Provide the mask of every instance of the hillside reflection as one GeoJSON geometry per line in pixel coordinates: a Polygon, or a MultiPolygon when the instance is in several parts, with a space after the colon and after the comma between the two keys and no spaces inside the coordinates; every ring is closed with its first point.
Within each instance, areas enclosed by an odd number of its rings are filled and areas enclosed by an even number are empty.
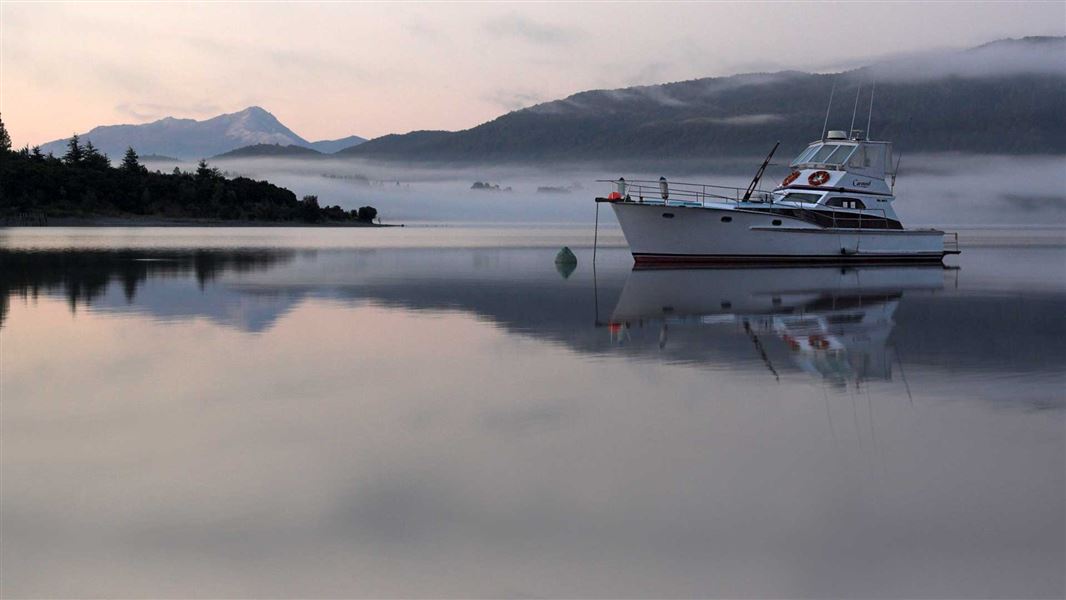
{"type": "Polygon", "coordinates": [[[135,250],[131,249],[101,250],[26,251],[1,249],[0,254],[0,327],[4,325],[11,296],[36,297],[41,294],[60,294],[66,298],[72,311],[76,311],[79,305],[90,305],[101,297],[113,283],[120,285],[127,303],[134,304],[138,288],[151,278],[194,278],[201,288],[225,272],[237,273],[266,270],[280,262],[289,261],[295,252],[268,250],[135,250]]]}
{"type": "MultiPolygon", "coordinates": [[[[565,280],[554,268],[554,250],[530,248],[368,249],[246,249],[206,250],[0,250],[0,327],[11,327],[10,300],[45,295],[64,299],[74,312],[85,306],[96,312],[123,316],[138,315],[169,322],[199,317],[241,332],[264,333],[302,303],[325,301],[355,306],[367,303],[409,311],[461,311],[503,330],[590,356],[625,356],[633,360],[666,362],[711,369],[737,369],[775,379],[791,371],[837,387],[866,380],[898,380],[903,364],[958,373],[1006,373],[1057,376],[1066,364],[1066,326],[1060,316],[1064,295],[1057,291],[954,291],[960,273],[936,267],[782,268],[634,271],[625,251],[601,252],[596,277],[586,260],[565,280]]],[[[1043,397],[1037,401],[1061,406],[1062,398],[1043,397]]]]}

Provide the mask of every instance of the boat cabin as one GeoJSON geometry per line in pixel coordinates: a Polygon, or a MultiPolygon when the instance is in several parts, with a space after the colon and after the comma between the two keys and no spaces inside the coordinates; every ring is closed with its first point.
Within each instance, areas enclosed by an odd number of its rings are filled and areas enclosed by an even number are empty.
{"type": "Polygon", "coordinates": [[[793,202],[836,209],[867,211],[875,211],[894,219],[890,204],[894,199],[891,186],[887,180],[892,174],[892,144],[888,142],[865,140],[862,131],[854,130],[850,136],[842,131],[830,131],[825,138],[811,143],[789,164],[793,170],[774,191],[774,202],[793,202]]]}

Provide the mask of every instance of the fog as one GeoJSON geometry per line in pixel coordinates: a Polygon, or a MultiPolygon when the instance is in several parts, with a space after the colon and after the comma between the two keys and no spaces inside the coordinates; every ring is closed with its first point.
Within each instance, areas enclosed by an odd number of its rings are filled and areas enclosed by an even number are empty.
{"type": "MultiPolygon", "coordinates": [[[[297,196],[316,195],[322,205],[339,205],[347,210],[370,204],[377,208],[384,223],[533,223],[591,224],[595,214],[594,198],[611,192],[611,185],[596,181],[619,178],[656,180],[662,175],[675,182],[699,182],[746,188],[759,162],[758,157],[745,160],[659,164],[657,171],[646,163],[578,164],[543,166],[504,165],[486,166],[421,166],[353,160],[248,159],[213,163],[230,177],[239,175],[266,180],[292,190],[297,196]],[[472,185],[478,181],[500,186],[500,190],[473,190],[472,185]]],[[[1066,156],[936,155],[903,155],[897,182],[895,207],[905,225],[989,225],[1066,225],[1066,156]]],[[[759,187],[770,190],[789,172],[786,155],[777,157],[759,187]]],[[[150,163],[149,168],[170,171],[175,163],[150,163]]],[[[613,225],[613,217],[601,214],[605,225],[613,225]]],[[[195,164],[180,163],[181,169],[194,170],[195,164]]]]}
{"type": "Polygon", "coordinates": [[[925,51],[898,55],[872,65],[871,70],[873,77],[881,81],[914,81],[956,76],[971,78],[1014,75],[1066,75],[1066,38],[1049,38],[1029,43],[1018,41],[994,43],[963,51],[951,50],[925,51]]]}

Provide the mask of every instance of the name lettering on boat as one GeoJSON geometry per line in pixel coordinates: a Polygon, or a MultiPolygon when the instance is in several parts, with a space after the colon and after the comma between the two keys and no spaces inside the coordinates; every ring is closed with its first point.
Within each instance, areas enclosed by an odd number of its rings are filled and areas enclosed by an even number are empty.
{"type": "Polygon", "coordinates": [[[855,187],[866,188],[870,187],[871,183],[869,180],[853,179],[851,183],[855,187]]]}

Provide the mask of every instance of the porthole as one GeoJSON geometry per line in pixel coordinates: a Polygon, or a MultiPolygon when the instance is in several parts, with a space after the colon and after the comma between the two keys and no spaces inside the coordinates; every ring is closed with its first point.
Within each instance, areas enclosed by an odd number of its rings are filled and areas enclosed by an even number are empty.
{"type": "Polygon", "coordinates": [[[782,221],[776,219],[772,221],[772,225],[775,226],[780,226],[782,223],[782,221]]]}
{"type": "Polygon", "coordinates": [[[732,217],[730,216],[725,216],[721,217],[721,222],[726,223],[728,223],[732,221],[732,217]]]}
{"type": "Polygon", "coordinates": [[[662,217],[667,219],[671,219],[674,218],[674,214],[672,213],[667,213],[669,212],[665,213],[662,213],[662,217]]]}

